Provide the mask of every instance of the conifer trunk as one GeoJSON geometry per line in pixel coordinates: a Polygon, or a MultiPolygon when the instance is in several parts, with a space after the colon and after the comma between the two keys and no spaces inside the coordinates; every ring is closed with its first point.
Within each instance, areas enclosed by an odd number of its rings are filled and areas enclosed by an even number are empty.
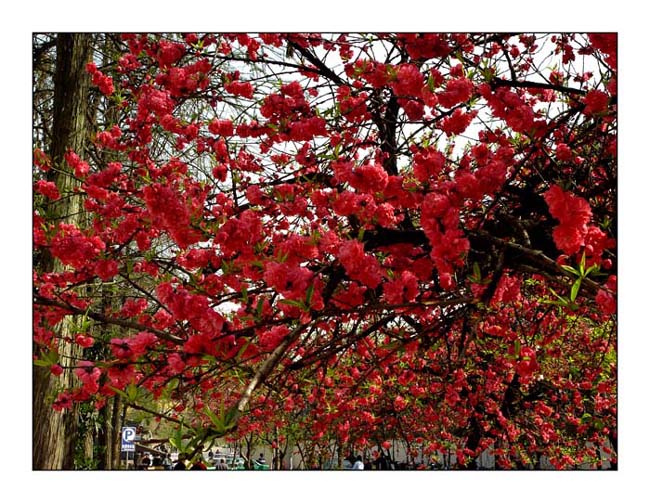
{"type": "MultiPolygon", "coordinates": [[[[64,153],[70,148],[82,156],[88,134],[87,111],[89,80],[84,67],[91,58],[92,34],[58,34],[56,45],[56,66],[54,79],[53,128],[50,156],[55,168],[52,173],[60,192],[66,194],[78,185],[64,161],[64,153]]],[[[59,363],[66,369],[60,377],[53,377],[46,367],[33,367],[33,469],[41,470],[73,469],[76,425],[76,410],[73,408],[62,413],[54,411],[51,406],[59,386],[70,387],[74,376],[71,369],[65,368],[76,363],[78,349],[65,342],[63,338],[72,334],[72,321],[66,317],[55,330],[60,339],[58,350],[61,357],[59,363]]],[[[75,195],[62,198],[53,203],[50,210],[60,222],[77,223],[83,217],[80,197],[75,195]]],[[[63,266],[46,253],[35,267],[41,272],[60,272],[63,266]]]]}

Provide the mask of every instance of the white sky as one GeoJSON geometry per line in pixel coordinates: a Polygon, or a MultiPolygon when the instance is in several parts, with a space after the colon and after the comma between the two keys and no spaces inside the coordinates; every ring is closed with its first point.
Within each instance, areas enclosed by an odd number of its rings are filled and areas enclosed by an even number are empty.
{"type": "Polygon", "coordinates": [[[232,499],[268,503],[277,500],[302,502],[354,500],[392,502],[413,500],[498,501],[619,501],[640,501],[647,492],[646,470],[650,447],[646,432],[648,343],[647,298],[648,273],[647,260],[648,175],[646,121],[641,118],[648,79],[646,27],[639,3],[625,6],[602,1],[578,2],[555,0],[535,3],[466,1],[462,2],[352,2],[348,0],[331,0],[316,4],[305,2],[231,2],[188,3],[163,1],[145,2],[113,0],[101,3],[35,1],[12,5],[12,10],[3,17],[0,39],[4,50],[0,97],[4,98],[2,127],[4,171],[1,204],[4,231],[2,253],[5,280],[0,294],[4,325],[2,335],[10,344],[3,346],[3,454],[1,464],[4,494],[20,491],[22,499],[55,502],[138,500],[173,502],[191,499],[232,499]],[[438,31],[619,31],[620,140],[619,313],[620,318],[619,363],[620,469],[615,473],[520,473],[505,472],[451,473],[325,473],[321,472],[229,473],[227,479],[213,472],[191,472],[173,476],[168,473],[117,473],[31,472],[31,464],[31,202],[31,31],[132,31],[438,31]]]}

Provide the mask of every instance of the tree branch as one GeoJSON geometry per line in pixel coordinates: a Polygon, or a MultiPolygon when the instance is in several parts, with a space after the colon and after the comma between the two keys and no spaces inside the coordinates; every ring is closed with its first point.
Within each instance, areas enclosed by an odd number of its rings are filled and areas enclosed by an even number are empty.
{"type": "Polygon", "coordinates": [[[543,89],[556,91],[569,94],[577,94],[583,96],[587,94],[587,92],[583,90],[564,86],[538,82],[522,81],[506,80],[499,78],[495,78],[491,81],[492,87],[503,87],[526,88],[543,89]]]}
{"type": "Polygon", "coordinates": [[[152,327],[138,323],[120,319],[108,317],[101,314],[81,309],[66,303],[53,300],[35,294],[34,303],[39,305],[57,307],[69,311],[73,314],[85,316],[99,322],[129,328],[136,330],[148,331],[166,340],[177,344],[181,344],[185,342],[184,340],[168,333],[152,327]]]}

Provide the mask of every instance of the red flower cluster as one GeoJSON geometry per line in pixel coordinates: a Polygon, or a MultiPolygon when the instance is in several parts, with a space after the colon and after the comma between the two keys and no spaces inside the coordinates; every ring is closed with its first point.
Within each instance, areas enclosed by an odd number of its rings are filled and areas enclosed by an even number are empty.
{"type": "Polygon", "coordinates": [[[533,348],[527,347],[521,347],[519,356],[520,358],[516,366],[516,371],[522,378],[527,379],[536,371],[540,368],[536,358],[536,354],[533,348]]]}
{"type": "Polygon", "coordinates": [[[233,125],[232,121],[228,119],[215,119],[208,124],[208,130],[213,134],[223,136],[232,136],[234,132],[233,125]]]}
{"type": "MultiPolygon", "coordinates": [[[[122,135],[121,129],[115,124],[110,130],[106,131],[102,131],[97,134],[96,139],[97,143],[102,147],[105,148],[119,151],[124,149],[124,146],[120,145],[119,141],[122,135]]],[[[72,165],[69,160],[68,162],[71,166],[72,165]]]]}
{"type": "Polygon", "coordinates": [[[55,183],[43,180],[38,180],[35,185],[35,190],[49,199],[54,200],[59,200],[60,196],[58,189],[55,183]]]}
{"type": "Polygon", "coordinates": [[[508,126],[512,128],[514,132],[525,133],[530,131],[535,124],[535,114],[533,108],[521,97],[517,94],[505,88],[498,88],[493,92],[489,84],[482,84],[479,88],[479,92],[487,101],[495,116],[504,120],[508,126]]]}
{"type": "Polygon", "coordinates": [[[84,348],[88,348],[93,346],[95,342],[94,338],[85,334],[77,334],[75,337],[75,342],[84,348]]]}
{"type": "Polygon", "coordinates": [[[114,87],[112,78],[103,74],[102,72],[98,70],[94,62],[90,62],[86,65],[86,69],[91,76],[93,85],[96,85],[104,95],[108,96],[112,95],[114,91],[114,87]]]}
{"type": "Polygon", "coordinates": [[[602,52],[608,55],[605,61],[615,70],[617,66],[617,33],[589,33],[589,39],[593,47],[602,52]]]}
{"type": "Polygon", "coordinates": [[[445,108],[450,108],[457,104],[467,101],[472,95],[474,88],[473,83],[468,79],[462,76],[461,78],[448,80],[445,87],[445,90],[437,93],[438,103],[445,108]]]}
{"type": "Polygon", "coordinates": [[[64,156],[65,160],[70,167],[73,168],[76,177],[81,178],[85,177],[89,172],[89,166],[87,162],[82,161],[76,153],[69,149],[64,156]]]}
{"type": "Polygon", "coordinates": [[[171,99],[169,91],[157,89],[149,85],[144,85],[141,91],[140,98],[138,99],[136,121],[141,123],[145,123],[151,119],[152,115],[156,117],[161,118],[166,115],[171,114],[174,108],[174,101],[171,99]]]}
{"type": "Polygon", "coordinates": [[[165,68],[174,64],[183,57],[186,51],[186,48],[184,44],[175,42],[170,42],[166,40],[160,40],[159,47],[156,56],[159,64],[161,68],[165,68]]]}
{"type": "Polygon", "coordinates": [[[136,299],[127,299],[124,303],[120,311],[120,317],[125,318],[131,318],[136,316],[142,313],[146,308],[148,303],[146,299],[142,298],[136,299]]]}
{"type": "Polygon", "coordinates": [[[449,136],[462,134],[467,129],[477,113],[475,110],[467,113],[457,108],[450,117],[443,119],[440,128],[449,136]]]}
{"type": "Polygon", "coordinates": [[[382,282],[382,274],[380,262],[374,256],[366,254],[363,248],[363,244],[355,240],[347,240],[339,247],[338,256],[348,276],[371,288],[375,288],[382,282]]]}
{"type": "Polygon", "coordinates": [[[410,302],[414,300],[418,292],[418,286],[419,286],[417,277],[409,271],[402,271],[399,276],[383,284],[383,293],[386,300],[391,304],[400,304],[406,302],[410,302]]]}
{"type": "Polygon", "coordinates": [[[236,96],[240,96],[248,99],[252,98],[254,93],[254,89],[253,85],[249,82],[232,81],[224,85],[226,91],[236,96]]]}
{"type": "Polygon", "coordinates": [[[156,76],[155,80],[157,84],[164,87],[169,90],[171,96],[176,97],[186,96],[199,90],[203,90],[208,86],[209,82],[207,75],[213,67],[207,59],[201,59],[190,65],[183,67],[173,67],[169,69],[167,73],[162,73],[156,76]]]}
{"type": "Polygon", "coordinates": [[[64,264],[79,268],[96,259],[99,254],[105,249],[105,243],[97,236],[93,236],[89,237],[83,234],[75,225],[60,223],[57,235],[52,239],[51,248],[52,255],[60,260],[64,264]]]}
{"type": "Polygon", "coordinates": [[[175,242],[182,248],[185,248],[201,239],[201,234],[198,230],[191,228],[190,213],[188,208],[183,199],[172,189],[159,183],[154,183],[146,186],[143,190],[143,199],[152,218],[153,224],[167,231],[175,242]]]}
{"type": "Polygon", "coordinates": [[[91,361],[81,361],[79,364],[79,368],[75,369],[74,374],[83,382],[83,390],[91,394],[96,393],[99,389],[99,380],[101,376],[101,370],[95,366],[91,361]]]}
{"type": "Polygon", "coordinates": [[[583,99],[583,103],[586,105],[583,112],[587,115],[596,115],[602,113],[606,111],[609,105],[609,96],[605,93],[599,90],[595,89],[588,92],[586,96],[583,99]]]}
{"type": "Polygon", "coordinates": [[[445,156],[434,147],[429,147],[417,151],[413,157],[413,173],[416,179],[422,183],[428,182],[436,179],[440,174],[445,166],[446,160],[445,156]]]}
{"type": "Polygon", "coordinates": [[[290,331],[286,326],[280,325],[281,326],[276,326],[259,334],[259,346],[262,351],[271,351],[275,349],[290,332],[290,331]]]}
{"type": "Polygon", "coordinates": [[[340,86],[337,91],[337,101],[342,115],[350,122],[361,121],[365,120],[370,117],[366,103],[368,95],[364,91],[357,96],[353,95],[349,86],[340,86]]]}
{"type": "Polygon", "coordinates": [[[430,33],[424,34],[408,33],[406,34],[398,34],[399,39],[403,44],[410,57],[417,60],[421,59],[442,58],[446,57],[452,50],[445,34],[430,33]]]}
{"type": "Polygon", "coordinates": [[[564,191],[558,185],[553,185],[543,196],[549,208],[550,214],[561,223],[553,229],[553,237],[557,247],[569,255],[576,253],[584,245],[588,230],[588,224],[591,219],[592,215],[591,209],[588,202],[584,199],[564,191]]]}
{"type": "Polygon", "coordinates": [[[469,250],[469,241],[459,228],[460,218],[460,212],[454,200],[457,196],[434,193],[425,196],[422,206],[421,226],[432,246],[431,256],[438,271],[442,288],[451,289],[455,284],[452,277],[455,267],[463,264],[463,258],[469,250]]]}
{"type": "Polygon", "coordinates": [[[393,90],[396,95],[402,97],[422,97],[422,93],[424,88],[424,79],[422,74],[416,65],[410,64],[402,64],[397,67],[397,71],[395,77],[390,83],[393,90]]]}

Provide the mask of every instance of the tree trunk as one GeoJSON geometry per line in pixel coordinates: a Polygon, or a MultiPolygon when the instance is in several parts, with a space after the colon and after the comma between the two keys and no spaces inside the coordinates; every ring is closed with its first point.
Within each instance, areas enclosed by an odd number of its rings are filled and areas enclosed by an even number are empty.
{"type": "MultiPolygon", "coordinates": [[[[86,117],[89,81],[85,66],[91,57],[92,34],[58,34],[56,46],[57,55],[54,82],[53,131],[50,155],[54,166],[53,175],[61,195],[71,193],[78,183],[67,169],[64,162],[64,153],[70,148],[82,154],[86,140],[88,127],[86,117]]],[[[73,370],[67,367],[75,364],[80,350],[62,340],[72,334],[72,320],[65,318],[56,329],[60,341],[58,350],[61,357],[59,362],[66,371],[57,378],[51,375],[48,368],[33,367],[33,469],[74,469],[74,445],[76,438],[76,411],[74,407],[62,413],[54,411],[51,406],[59,386],[70,387],[73,381],[73,370]]],[[[52,203],[51,211],[61,222],[76,223],[83,217],[80,196],[72,195],[52,203]]],[[[42,272],[50,271],[59,272],[64,268],[46,253],[39,264],[34,264],[42,272]]]]}

